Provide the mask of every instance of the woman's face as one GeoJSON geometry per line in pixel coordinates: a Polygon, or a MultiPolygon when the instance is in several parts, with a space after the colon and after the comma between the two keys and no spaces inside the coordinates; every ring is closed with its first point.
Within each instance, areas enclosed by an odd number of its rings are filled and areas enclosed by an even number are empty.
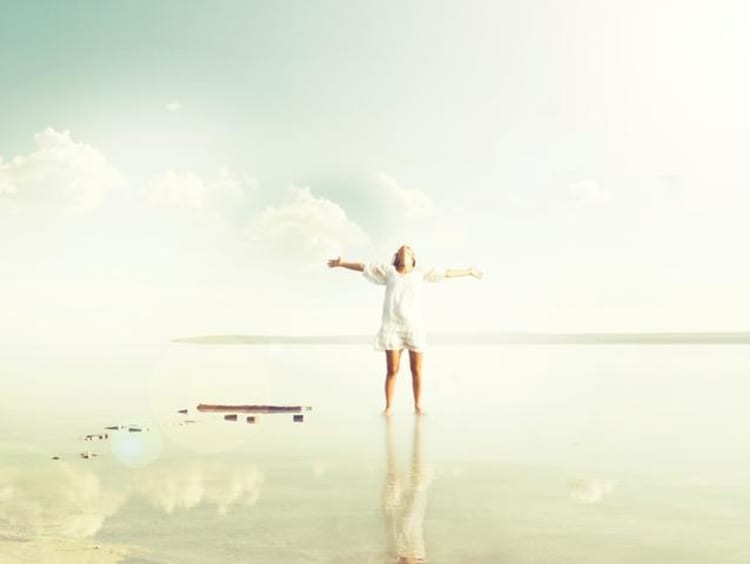
{"type": "Polygon", "coordinates": [[[413,266],[415,262],[415,258],[413,250],[409,246],[403,245],[397,250],[396,255],[398,264],[403,265],[413,266]]]}

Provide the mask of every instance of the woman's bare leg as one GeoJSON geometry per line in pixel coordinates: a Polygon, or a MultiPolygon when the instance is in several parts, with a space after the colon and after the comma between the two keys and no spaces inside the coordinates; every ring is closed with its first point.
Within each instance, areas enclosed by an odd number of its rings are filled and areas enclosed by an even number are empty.
{"type": "Polygon", "coordinates": [[[385,382],[385,386],[386,406],[383,414],[388,415],[390,414],[395,387],[396,377],[400,366],[401,350],[385,350],[386,356],[387,372],[385,382]]]}
{"type": "Polygon", "coordinates": [[[410,350],[409,353],[410,366],[412,377],[412,381],[414,400],[415,412],[420,415],[424,413],[421,404],[421,385],[422,363],[423,353],[410,350]]]}

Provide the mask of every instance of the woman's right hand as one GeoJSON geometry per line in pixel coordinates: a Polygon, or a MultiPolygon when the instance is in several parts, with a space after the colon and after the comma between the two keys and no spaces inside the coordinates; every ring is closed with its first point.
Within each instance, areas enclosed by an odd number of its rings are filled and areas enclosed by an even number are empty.
{"type": "Polygon", "coordinates": [[[340,256],[333,259],[328,260],[327,264],[329,268],[333,268],[341,265],[341,258],[340,256]]]}

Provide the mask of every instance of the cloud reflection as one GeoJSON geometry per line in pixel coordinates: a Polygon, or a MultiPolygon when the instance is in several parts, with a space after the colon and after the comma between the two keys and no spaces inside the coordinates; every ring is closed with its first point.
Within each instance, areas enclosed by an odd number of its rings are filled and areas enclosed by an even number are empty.
{"type": "Polygon", "coordinates": [[[88,471],[82,470],[62,462],[43,467],[0,467],[0,527],[9,535],[22,538],[37,536],[57,536],[78,539],[91,537],[99,531],[107,518],[117,513],[127,496],[103,487],[99,477],[88,471]]]}
{"type": "Polygon", "coordinates": [[[255,466],[214,463],[177,467],[158,464],[121,474],[106,474],[112,479],[102,480],[105,476],[63,461],[45,461],[38,465],[0,465],[0,562],[52,562],[81,564],[87,562],[117,562],[127,556],[134,556],[139,547],[103,543],[96,538],[105,528],[106,523],[132,500],[144,500],[159,513],[174,514],[204,505],[214,506],[218,515],[226,515],[231,508],[254,506],[260,497],[264,478],[263,472],[255,466]]]}
{"type": "Polygon", "coordinates": [[[183,468],[170,468],[154,466],[144,470],[139,478],[135,493],[144,498],[152,505],[169,514],[179,511],[189,510],[202,504],[214,505],[219,515],[225,515],[232,505],[253,506],[260,496],[265,475],[256,466],[233,466],[217,464],[209,465],[193,465],[183,468]]]}
{"type": "Polygon", "coordinates": [[[615,484],[614,480],[602,479],[593,479],[591,480],[577,480],[569,482],[570,494],[572,499],[581,504],[593,504],[601,502],[603,498],[614,490],[615,484]]]}

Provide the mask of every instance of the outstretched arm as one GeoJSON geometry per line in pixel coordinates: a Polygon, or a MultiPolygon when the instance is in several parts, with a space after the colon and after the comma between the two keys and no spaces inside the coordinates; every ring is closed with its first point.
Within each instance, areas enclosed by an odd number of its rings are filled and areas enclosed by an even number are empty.
{"type": "Polygon", "coordinates": [[[468,276],[472,276],[480,280],[483,276],[483,273],[477,269],[471,268],[467,268],[465,269],[447,269],[445,272],[445,277],[450,278],[468,276]]]}
{"type": "Polygon", "coordinates": [[[364,263],[358,262],[346,262],[341,259],[341,257],[336,257],[338,258],[328,260],[327,265],[331,268],[340,267],[362,272],[365,267],[364,263]]]}

